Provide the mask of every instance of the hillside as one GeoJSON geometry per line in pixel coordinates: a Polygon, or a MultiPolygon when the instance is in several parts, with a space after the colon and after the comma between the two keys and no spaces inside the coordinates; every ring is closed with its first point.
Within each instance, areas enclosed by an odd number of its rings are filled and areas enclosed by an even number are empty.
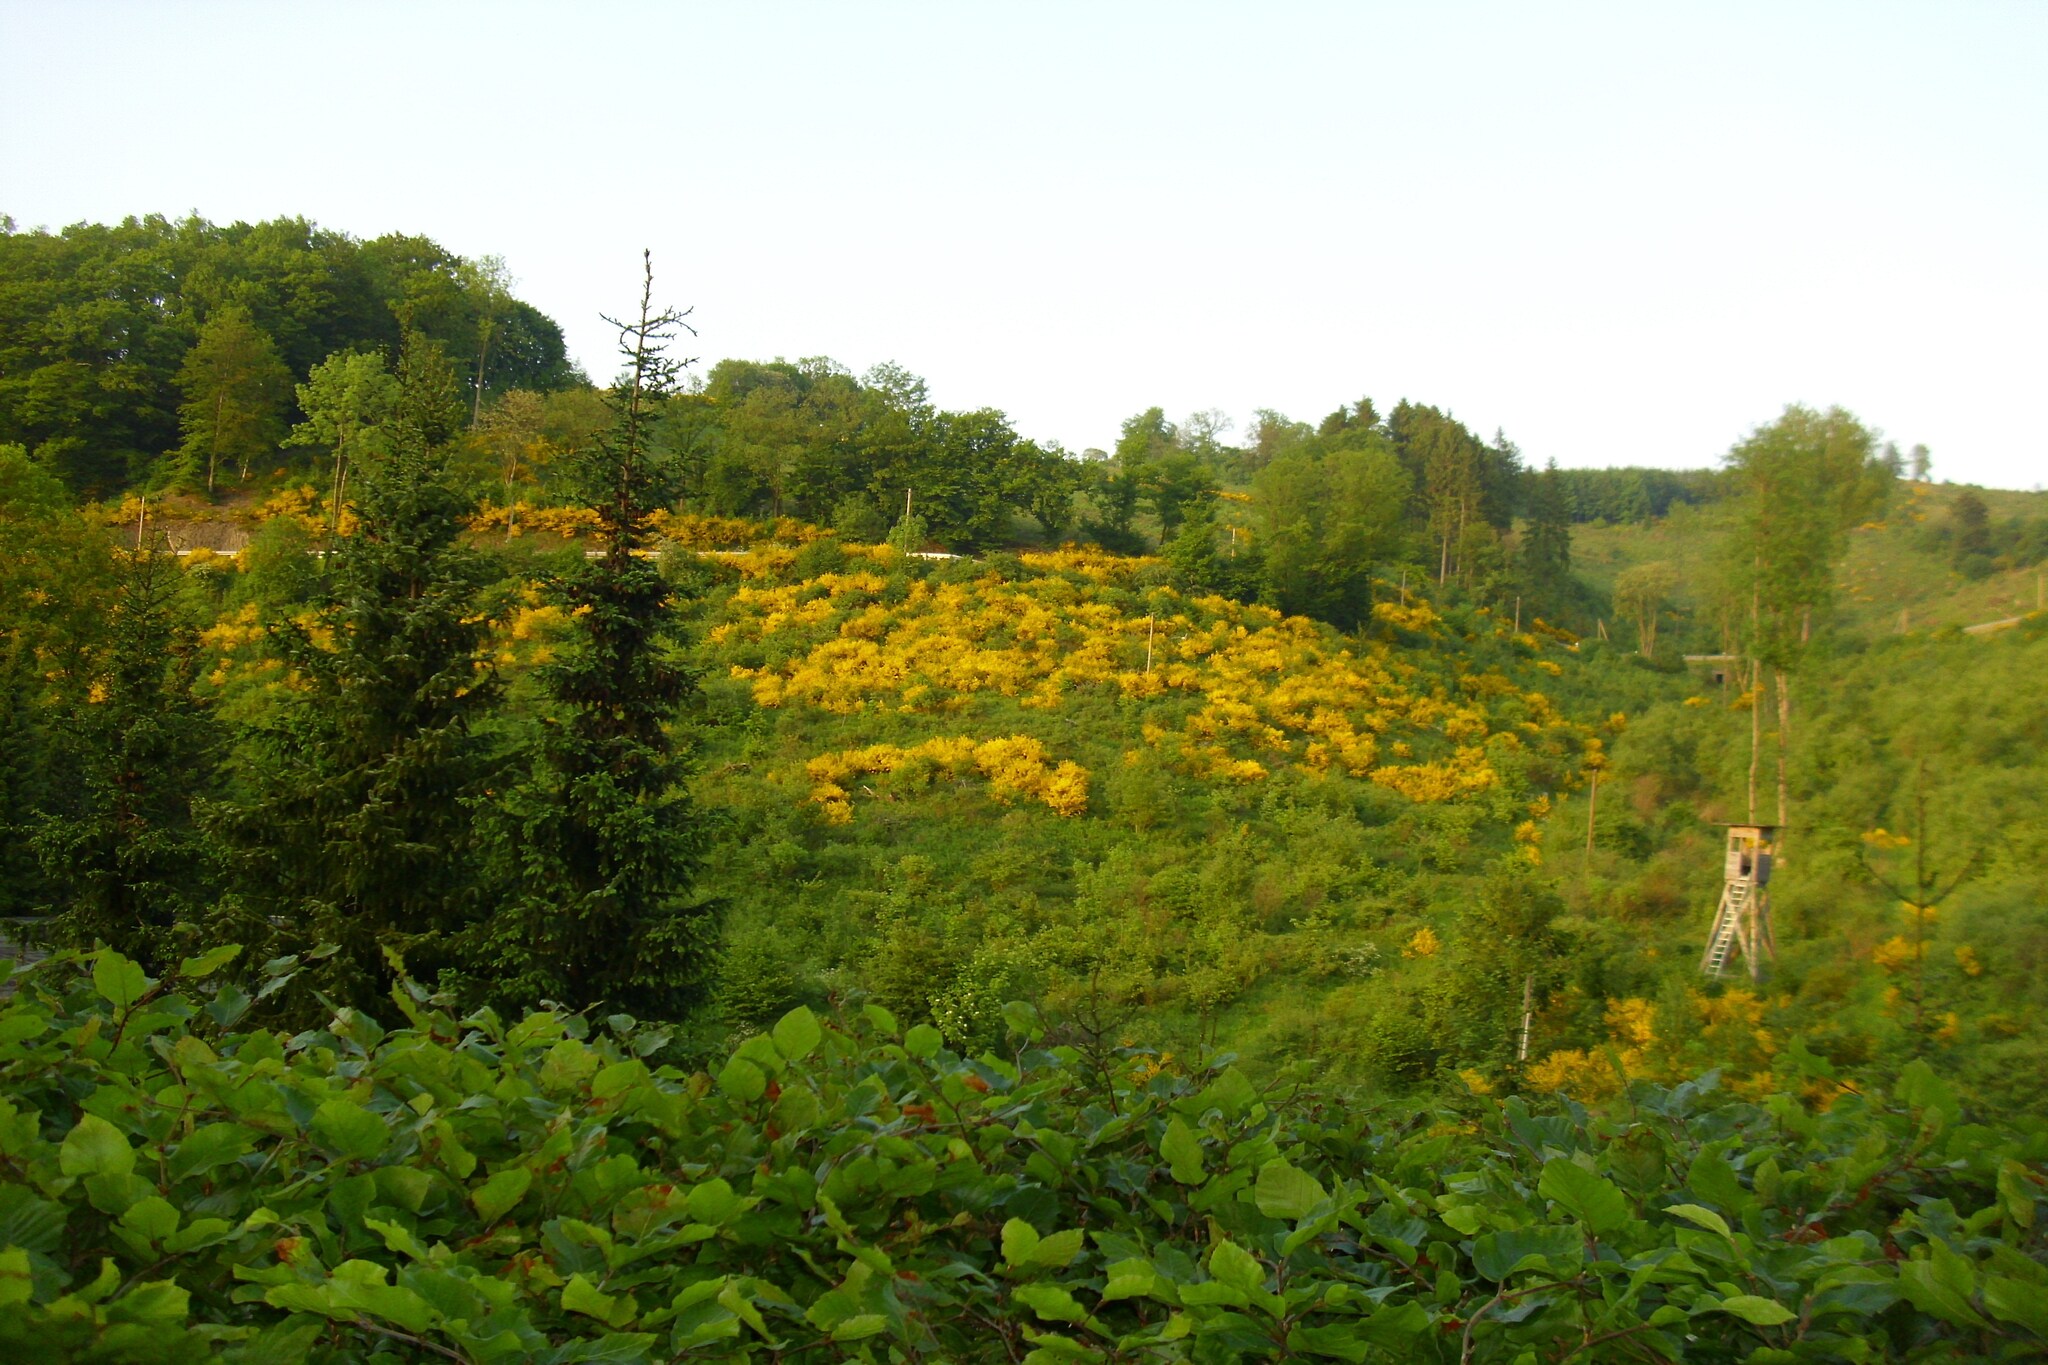
{"type": "Polygon", "coordinates": [[[1394,1079],[1428,1069],[1426,1057],[1376,1053],[1365,1018],[1390,1006],[1371,983],[1414,942],[1455,938],[1447,897],[1504,860],[1530,867],[1538,819],[1603,744],[1594,728],[1564,717],[1541,690],[1571,657],[1556,641],[1514,634],[1492,617],[1383,602],[1373,633],[1351,638],[1301,618],[1172,590],[1157,562],[1067,551],[933,566],[879,552],[815,573],[758,555],[709,613],[703,655],[715,725],[704,755],[704,793],[738,821],[721,887],[735,905],[722,997],[739,1023],[857,991],[971,1044],[1000,1036],[1003,1001],[1023,993],[1110,1013],[1171,1037],[1275,1058],[1333,1027],[1320,1012],[1334,994],[1351,1066],[1394,1079]]]}
{"type": "MultiPolygon", "coordinates": [[[[1909,631],[1973,625],[2041,609],[2042,570],[2036,549],[2029,564],[1995,569],[1975,579],[1958,567],[1951,546],[1940,536],[1949,528],[1960,487],[1922,483],[1902,484],[1896,506],[1881,520],[1851,530],[1847,555],[1839,571],[1834,623],[1837,628],[1868,636],[1898,632],[1903,611],[1909,631]]],[[[1677,569],[1676,608],[1694,621],[1685,636],[1687,648],[1705,652],[1719,647],[1702,619],[1714,588],[1718,546],[1737,518],[1737,504],[1726,499],[1698,505],[1675,504],[1667,516],[1649,522],[1581,524],[1573,529],[1573,567],[1598,593],[1609,595],[1618,574],[1633,565],[1662,561],[1677,569]]],[[[2048,522],[2048,493],[1972,488],[1990,512],[1994,526],[2048,522]]]]}

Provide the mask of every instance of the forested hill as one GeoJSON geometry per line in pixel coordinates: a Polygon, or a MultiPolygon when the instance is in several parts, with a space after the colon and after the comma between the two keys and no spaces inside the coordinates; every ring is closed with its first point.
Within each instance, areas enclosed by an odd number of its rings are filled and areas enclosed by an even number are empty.
{"type": "Polygon", "coordinates": [[[502,261],[462,259],[423,236],[391,234],[364,241],[297,218],[219,225],[197,217],[174,220],[154,215],[113,225],[79,224],[52,232],[0,221],[0,443],[21,443],[63,476],[74,492],[101,498],[159,478],[167,460],[215,418],[215,399],[232,408],[236,431],[217,433],[237,447],[277,446],[300,413],[292,390],[317,364],[340,351],[395,352],[403,324],[434,338],[461,362],[465,380],[489,390],[559,388],[580,382],[555,321],[511,295],[502,261]]]}

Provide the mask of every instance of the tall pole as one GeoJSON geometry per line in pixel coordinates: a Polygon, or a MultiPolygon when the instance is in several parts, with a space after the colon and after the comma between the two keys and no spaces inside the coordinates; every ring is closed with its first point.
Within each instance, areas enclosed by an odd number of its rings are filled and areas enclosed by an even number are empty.
{"type": "Polygon", "coordinates": [[[1525,978],[1523,997],[1523,1009],[1517,1057],[1519,1061],[1526,1061],[1529,1051],[1533,1006],[1533,985],[1534,973],[1530,972],[1525,978]]]}
{"type": "Polygon", "coordinates": [[[1588,820],[1585,853],[1586,868],[1589,873],[1594,848],[1599,772],[1599,768],[1592,768],[1591,773],[1588,820]]]}

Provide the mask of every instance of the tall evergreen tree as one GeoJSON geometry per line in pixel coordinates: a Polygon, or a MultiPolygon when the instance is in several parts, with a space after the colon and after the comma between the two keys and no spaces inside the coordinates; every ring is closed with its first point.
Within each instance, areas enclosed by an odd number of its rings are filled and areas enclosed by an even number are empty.
{"type": "Polygon", "coordinates": [[[209,794],[221,759],[220,734],[207,707],[192,691],[198,664],[197,630],[181,606],[182,570],[174,557],[147,543],[116,566],[117,582],[107,613],[104,643],[83,705],[66,708],[55,737],[56,800],[35,828],[32,841],[59,910],[54,938],[77,947],[109,944],[154,971],[177,958],[180,941],[218,886],[216,847],[194,820],[193,802],[209,794]]]}
{"type": "Polygon", "coordinates": [[[1533,476],[1528,482],[1526,527],[1522,542],[1522,565],[1527,582],[1549,605],[1558,602],[1564,595],[1571,569],[1571,510],[1567,491],[1554,460],[1540,473],[1533,476]]]}
{"type": "Polygon", "coordinates": [[[477,727],[496,701],[499,685],[489,666],[478,593],[491,576],[485,559],[459,541],[472,503],[447,480],[447,444],[465,413],[452,371],[435,344],[409,332],[401,348],[399,401],[385,449],[363,462],[353,505],[359,524],[331,551],[328,598],[309,620],[273,620],[268,627],[291,677],[283,699],[250,738],[258,759],[245,779],[251,795],[222,809],[221,826],[237,856],[244,917],[223,932],[257,936],[279,950],[333,943],[341,949],[321,969],[329,992],[346,1003],[373,1004],[389,982],[384,948],[405,952],[409,969],[425,975],[451,965],[454,937],[480,913],[470,810],[492,772],[489,746],[477,727]]]}
{"type": "Polygon", "coordinates": [[[716,946],[719,906],[692,891],[707,843],[708,823],[682,788],[686,760],[669,730],[696,683],[678,655],[679,611],[651,556],[651,517],[673,498],[677,471],[649,439],[651,426],[685,363],[669,359],[667,349],[688,324],[683,313],[653,310],[650,256],[637,318],[615,321],[626,368],[614,391],[616,422],[605,441],[561,461],[583,502],[596,513],[603,549],[552,585],[557,602],[569,609],[574,638],[540,674],[552,711],[535,746],[531,771],[505,797],[501,846],[515,884],[507,906],[481,936],[481,955],[500,995],[513,1000],[551,999],[582,1009],[602,1002],[648,1016],[677,1017],[701,999],[716,946]]]}

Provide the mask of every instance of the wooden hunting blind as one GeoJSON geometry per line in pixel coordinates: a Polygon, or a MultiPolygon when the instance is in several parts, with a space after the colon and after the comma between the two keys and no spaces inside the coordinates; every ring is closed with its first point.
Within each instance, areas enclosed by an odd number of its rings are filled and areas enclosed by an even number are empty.
{"type": "Polygon", "coordinates": [[[1725,825],[1727,836],[1724,865],[1724,887],[1711,933],[1701,960],[1701,973],[1711,978],[1722,978],[1738,954],[1744,960],[1752,980],[1761,979],[1765,957],[1775,960],[1775,944],[1771,924],[1768,887],[1778,848],[1779,826],[1752,824],[1725,825]]]}

